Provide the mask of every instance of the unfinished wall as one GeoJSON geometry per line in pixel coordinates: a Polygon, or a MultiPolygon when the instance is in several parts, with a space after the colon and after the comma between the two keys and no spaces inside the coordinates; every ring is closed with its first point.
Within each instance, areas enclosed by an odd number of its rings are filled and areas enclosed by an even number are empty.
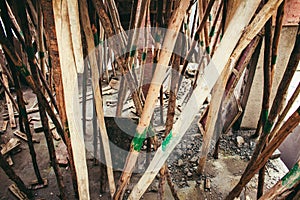
{"type": "MultiPolygon", "coordinates": [[[[262,104],[263,90],[263,48],[262,48],[257,68],[255,76],[247,105],[241,127],[246,128],[255,129],[259,118],[262,104]]],[[[297,30],[297,26],[287,26],[283,27],[280,39],[277,64],[275,70],[274,81],[271,94],[271,101],[272,103],[278,86],[282,77],[288,62],[289,57],[293,48],[296,37],[297,30]]]]}

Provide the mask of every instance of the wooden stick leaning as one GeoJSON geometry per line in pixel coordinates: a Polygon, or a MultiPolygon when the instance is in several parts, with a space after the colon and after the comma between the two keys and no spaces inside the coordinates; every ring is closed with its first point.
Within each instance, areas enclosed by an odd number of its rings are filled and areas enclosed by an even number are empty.
{"type": "Polygon", "coordinates": [[[72,43],[72,36],[70,26],[70,22],[69,15],[73,15],[68,10],[68,6],[66,1],[55,0],[52,1],[53,5],[53,11],[54,17],[55,27],[57,34],[57,41],[59,53],[60,62],[63,87],[63,91],[65,104],[65,109],[68,120],[68,127],[70,135],[70,139],[72,147],[74,162],[76,172],[78,187],[78,193],[80,199],[89,199],[90,197],[89,189],[88,172],[86,160],[86,150],[83,135],[82,122],[80,117],[78,120],[78,116],[81,116],[80,107],[78,93],[79,95],[78,88],[77,71],[72,43]]]}
{"type": "MultiPolygon", "coordinates": [[[[130,69],[126,63],[124,57],[119,57],[123,55],[123,50],[119,44],[116,42],[120,41],[120,35],[115,35],[118,37],[114,38],[118,41],[113,41],[112,39],[108,40],[110,42],[110,46],[114,52],[118,65],[121,67],[122,74],[123,74],[128,85],[132,93],[132,97],[137,111],[140,112],[142,111],[142,106],[141,101],[138,94],[133,76],[132,75],[130,69]]],[[[99,0],[92,0],[93,4],[97,8],[96,11],[100,19],[102,25],[108,38],[115,36],[114,30],[104,6],[103,2],[99,0]]]]}
{"type": "MultiPolygon", "coordinates": [[[[254,165],[258,160],[258,157],[260,153],[266,142],[266,140],[272,129],[274,123],[277,116],[281,110],[282,100],[283,102],[282,95],[286,93],[286,92],[297,67],[298,63],[300,59],[300,50],[298,47],[300,44],[300,26],[299,24],[295,43],[294,47],[289,59],[288,64],[285,71],[282,79],[278,87],[278,89],[273,102],[272,105],[270,113],[266,122],[265,127],[256,146],[251,158],[241,178],[246,177],[248,173],[249,174],[252,169],[254,165]]],[[[235,197],[239,195],[245,185],[244,186],[244,181],[240,181],[230,193],[227,198],[229,199],[233,199],[235,197]]],[[[270,1],[266,4],[267,5],[270,1]]]]}
{"type": "Polygon", "coordinates": [[[88,9],[86,1],[82,0],[79,1],[80,7],[81,22],[83,29],[86,38],[88,51],[88,58],[91,68],[92,80],[93,90],[95,102],[95,106],[98,120],[100,129],[101,138],[103,145],[104,152],[106,163],[109,183],[110,193],[112,197],[115,192],[115,187],[112,164],[111,155],[109,144],[109,141],[106,128],[104,119],[103,102],[100,90],[99,79],[99,73],[97,65],[97,61],[95,53],[95,47],[94,40],[91,27],[90,26],[90,20],[88,14],[88,9]]]}
{"type": "Polygon", "coordinates": [[[29,190],[28,189],[24,183],[21,179],[13,170],[9,165],[3,155],[0,152],[0,166],[9,178],[16,183],[17,187],[23,192],[25,193],[28,198],[32,198],[33,196],[32,192],[29,190]]]}
{"type": "MultiPolygon", "coordinates": [[[[277,120],[276,124],[273,129],[272,133],[274,133],[275,135],[281,126],[284,119],[290,110],[290,109],[295,102],[295,101],[297,98],[300,92],[300,83],[298,83],[298,85],[296,89],[288,101],[287,105],[286,106],[279,116],[277,120]]],[[[270,134],[268,138],[269,142],[274,136],[273,134],[270,134]]]]}
{"type": "MultiPolygon", "coordinates": [[[[63,136],[65,143],[67,147],[70,168],[73,188],[76,197],[79,197],[78,190],[77,177],[75,167],[73,154],[72,147],[68,125],[68,121],[66,111],[66,107],[64,97],[61,68],[57,39],[55,24],[54,19],[53,6],[52,1],[45,0],[41,0],[42,10],[44,16],[43,21],[44,19],[44,27],[48,35],[49,43],[48,50],[49,48],[49,57],[50,55],[52,65],[51,72],[53,72],[53,78],[55,86],[56,95],[56,99],[59,111],[59,114],[63,128],[63,136]]],[[[49,80],[52,80],[51,75],[49,80]]]]}
{"type": "MultiPolygon", "coordinates": [[[[199,77],[198,82],[193,94],[175,125],[168,137],[163,142],[161,146],[157,151],[148,168],[133,190],[128,199],[139,199],[151,183],[162,166],[175,147],[180,141],[184,134],[186,132],[207,96],[219,77],[213,77],[207,78],[199,77]],[[204,86],[206,81],[209,86],[204,86]]],[[[204,71],[205,76],[213,74],[218,74],[225,68],[224,64],[228,61],[233,50],[238,42],[239,36],[242,35],[244,28],[248,24],[256,9],[260,1],[243,1],[239,7],[234,17],[234,18],[224,36],[220,45],[211,61],[204,71]],[[239,20],[239,24],[235,22],[239,20]]],[[[243,43],[247,45],[247,41],[243,43]]]]}
{"type": "Polygon", "coordinates": [[[293,188],[300,180],[300,161],[298,161],[290,171],[279,181],[266,193],[260,198],[258,199],[260,200],[264,200],[275,199],[283,193],[293,188]]]}
{"type": "Polygon", "coordinates": [[[185,13],[189,5],[189,1],[180,1],[180,5],[174,12],[171,18],[160,55],[158,63],[152,80],[141,117],[138,125],[136,129],[136,134],[131,144],[130,151],[128,156],[124,167],[123,172],[119,181],[119,187],[114,198],[115,199],[119,199],[122,193],[126,187],[131,176],[134,167],[137,160],[138,155],[146,135],[147,130],[153,113],[161,85],[165,75],[173,49],[175,45],[176,40],[185,13]]]}
{"type": "MultiPolygon", "coordinates": [[[[19,74],[17,74],[16,66],[14,66],[14,64],[11,58],[7,56],[7,60],[10,66],[14,81],[16,90],[17,91],[17,95],[19,106],[21,119],[25,126],[25,132],[28,140],[27,142],[29,149],[35,174],[39,184],[43,184],[43,180],[37,163],[35,149],[33,144],[31,131],[29,125],[25,104],[23,97],[23,93],[22,93],[20,85],[19,74]]],[[[2,46],[6,55],[9,55],[9,51],[7,50],[3,44],[3,40],[7,41],[12,40],[13,36],[12,32],[8,23],[8,17],[7,8],[4,1],[1,1],[1,16],[4,20],[3,22],[5,25],[5,30],[8,38],[5,37],[3,27],[0,28],[1,30],[0,36],[1,40],[0,43],[4,46],[2,46]]]]}
{"type": "Polygon", "coordinates": [[[295,127],[297,127],[300,121],[300,107],[298,107],[298,108],[289,118],[278,131],[275,138],[266,146],[266,147],[258,157],[257,160],[247,172],[243,174],[239,182],[235,188],[230,192],[226,198],[226,200],[232,200],[237,196],[238,196],[241,191],[243,188],[251,179],[257,172],[260,168],[264,166],[272,155],[275,150],[276,150],[289,134],[293,131],[295,127]]]}

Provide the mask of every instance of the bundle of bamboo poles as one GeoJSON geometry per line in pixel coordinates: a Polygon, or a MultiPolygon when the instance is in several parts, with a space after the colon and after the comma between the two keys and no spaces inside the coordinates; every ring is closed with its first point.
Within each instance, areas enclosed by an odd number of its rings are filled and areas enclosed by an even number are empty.
{"type": "MultiPolygon", "coordinates": [[[[93,105],[93,141],[95,160],[98,151],[98,136],[100,138],[105,165],[101,165],[101,191],[104,191],[106,173],[111,199],[123,199],[142,147],[146,143],[148,153],[155,150],[153,158],[147,157],[148,167],[129,195],[128,199],[140,199],[159,172],[160,173],[159,198],[163,199],[166,178],[175,199],[179,198],[165,162],[192,123],[206,99],[211,94],[204,130],[203,142],[197,171],[203,175],[208,153],[212,145],[222,109],[231,103],[238,82],[243,77],[246,84],[242,86],[240,97],[241,111],[233,114],[226,114],[227,120],[221,129],[224,133],[234,126],[239,128],[248,99],[256,69],[263,38],[264,38],[264,87],[260,119],[257,125],[256,136],[260,136],[252,157],[239,182],[225,199],[232,199],[238,197],[243,188],[259,170],[258,198],[264,199],[273,198],[299,185],[299,163],[279,182],[271,190],[264,194],[262,189],[264,184],[264,166],[272,154],[299,123],[300,112],[299,108],[283,123],[284,119],[299,93],[299,85],[285,108],[282,97],[286,94],[300,59],[299,45],[299,31],[286,69],[273,102],[270,97],[283,18],[285,0],[251,1],[207,0],[189,1],[167,1],[133,0],[132,4],[129,29],[133,29],[132,34],[125,32],[128,27],[122,27],[122,19],[119,15],[117,1],[87,0],[44,0],[40,1],[24,0],[20,2],[0,0],[2,22],[0,32],[0,41],[7,65],[2,67],[6,72],[0,80],[7,94],[6,100],[10,106],[10,118],[14,120],[13,109],[19,112],[19,129],[26,133],[34,170],[39,184],[44,184],[37,162],[20,80],[21,75],[36,96],[51,163],[55,173],[61,199],[67,199],[65,182],[58,165],[48,119],[52,121],[67,147],[71,177],[75,196],[81,199],[90,199],[84,139],[87,129],[86,119],[87,79],[89,70],[91,74],[93,105]],[[104,114],[102,84],[108,84],[111,76],[120,76],[116,117],[122,115],[123,105],[128,98],[126,94],[130,93],[139,122],[136,128],[122,173],[116,185],[112,161],[114,155],[111,151],[104,114]],[[199,64],[185,105],[178,119],[175,121],[176,99],[189,63],[194,60],[199,64]],[[160,99],[160,122],[165,125],[165,131],[161,140],[157,138],[152,125],[157,100],[160,99]],[[164,96],[163,85],[170,63],[172,68],[167,113],[164,113],[164,96]],[[145,64],[151,64],[152,69],[150,85],[146,93],[142,88],[146,74],[145,64]],[[78,81],[77,75],[83,73],[82,107],[83,121],[80,113],[78,81]],[[10,75],[16,91],[17,101],[12,96],[7,85],[10,75]],[[156,33],[148,32],[141,36],[141,27],[155,26],[156,33]],[[155,50],[147,49],[151,40],[155,41],[155,50]],[[138,77],[135,68],[140,62],[142,69],[138,77]],[[157,3],[155,15],[150,12],[153,3],[157,3]],[[272,31],[272,18],[276,14],[274,33],[272,31]],[[24,50],[18,51],[13,47],[16,42],[24,50]],[[144,40],[142,49],[138,49],[141,38],[144,40]],[[168,27],[165,33],[160,32],[161,27],[168,27]],[[112,71],[107,70],[109,61],[112,65],[112,71]],[[181,56],[172,49],[181,49],[181,56]]],[[[8,176],[27,197],[31,198],[31,192],[0,154],[0,165],[8,176]]],[[[217,157],[218,141],[215,147],[215,157],[217,157]]]]}

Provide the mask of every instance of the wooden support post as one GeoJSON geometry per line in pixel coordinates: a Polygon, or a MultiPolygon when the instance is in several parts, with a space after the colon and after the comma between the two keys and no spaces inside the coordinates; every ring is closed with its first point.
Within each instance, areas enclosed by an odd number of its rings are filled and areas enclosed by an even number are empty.
{"type": "Polygon", "coordinates": [[[221,13],[223,6],[223,2],[222,0],[218,8],[217,12],[215,16],[215,18],[209,33],[209,42],[211,42],[213,37],[214,37],[217,23],[218,23],[219,19],[219,17],[221,13]]]}
{"type": "MultiPolygon", "coordinates": [[[[276,134],[279,129],[281,126],[283,121],[287,114],[290,110],[290,109],[295,101],[297,99],[300,92],[300,83],[298,83],[298,85],[294,92],[290,98],[286,106],[280,114],[278,118],[275,126],[274,127],[272,132],[276,134]]],[[[270,134],[268,138],[268,142],[269,141],[275,136],[272,134],[270,134]]]]}
{"type": "MultiPolygon", "coordinates": [[[[165,72],[168,66],[171,55],[171,51],[162,50],[160,54],[159,60],[152,80],[146,100],[143,112],[140,120],[138,125],[136,129],[136,134],[131,144],[130,151],[128,156],[124,167],[123,172],[119,181],[119,187],[113,199],[120,199],[121,195],[125,190],[129,181],[134,167],[137,160],[138,155],[146,135],[147,130],[152,116],[159,92],[162,83],[165,76],[165,72]]],[[[171,31],[167,31],[163,45],[162,49],[168,49],[170,50],[174,48],[177,36],[182,23],[183,18],[186,11],[189,5],[189,1],[180,1],[178,8],[174,12],[170,20],[168,27],[171,31]]]]}
{"type": "Polygon", "coordinates": [[[87,83],[88,75],[87,77],[88,73],[88,62],[85,62],[84,65],[84,71],[82,77],[82,117],[83,131],[85,137],[86,134],[86,109],[87,93],[87,83]]]}
{"type": "MultiPolygon", "coordinates": [[[[298,107],[298,108],[289,118],[278,131],[275,137],[270,141],[266,147],[258,157],[254,163],[249,167],[247,167],[248,170],[244,172],[238,183],[228,195],[225,200],[232,200],[239,195],[243,188],[251,179],[257,172],[260,168],[264,166],[272,155],[274,151],[278,148],[288,135],[293,131],[295,127],[297,127],[300,121],[300,107],[298,107]]],[[[273,134],[275,133],[270,133],[273,134]]]]}
{"type": "MultiPolygon", "coordinates": [[[[163,142],[156,152],[147,170],[133,189],[128,199],[139,199],[151,183],[160,169],[182,137],[189,127],[199,110],[199,108],[203,103],[207,96],[219,77],[210,77],[205,81],[209,80],[208,86],[204,86],[204,81],[203,77],[199,77],[197,85],[193,93],[193,95],[188,102],[180,117],[174,125],[172,132],[163,142]]],[[[241,36],[254,13],[260,1],[242,1],[227,31],[224,36],[220,45],[211,61],[204,71],[204,76],[218,72],[219,74],[225,68],[224,63],[228,62],[231,54],[238,42],[239,36],[241,36]],[[237,20],[240,23],[236,23],[237,20]]],[[[255,32],[244,36],[247,40],[243,42],[247,46],[249,42],[249,38],[253,38],[259,32],[255,29],[250,29],[255,32]]],[[[239,55],[244,48],[242,48],[235,54],[239,55]]],[[[261,23],[259,29],[264,25],[261,23]]]]}
{"type": "Polygon", "coordinates": [[[163,96],[164,94],[163,89],[163,85],[161,85],[159,95],[160,110],[160,123],[163,124],[164,120],[164,107],[163,96]]]}
{"type": "MultiPolygon", "coordinates": [[[[173,54],[173,59],[171,75],[171,85],[169,93],[169,98],[167,115],[164,136],[165,139],[173,128],[176,104],[176,98],[178,89],[179,75],[179,69],[181,57],[179,55],[173,54]]],[[[165,185],[164,187],[167,172],[166,172],[168,169],[166,164],[164,164],[164,165],[160,171],[159,194],[159,199],[163,199],[165,189],[165,185]]],[[[182,39],[180,35],[177,39],[176,47],[180,47],[182,43],[182,39]]]]}
{"type": "Polygon", "coordinates": [[[277,197],[286,191],[292,189],[300,180],[300,161],[298,161],[290,171],[279,181],[265,194],[261,197],[258,199],[261,200],[276,199],[277,197]]]}
{"type": "MultiPolygon", "coordinates": [[[[53,7],[52,1],[48,0],[42,0],[41,3],[44,16],[44,23],[45,29],[48,35],[48,39],[50,40],[49,45],[49,53],[51,60],[52,66],[50,70],[53,71],[53,78],[56,89],[56,99],[58,103],[58,107],[61,121],[63,128],[63,137],[68,150],[70,168],[74,192],[76,197],[79,197],[78,191],[77,178],[74,161],[71,141],[70,136],[70,131],[68,127],[68,121],[66,112],[63,88],[61,68],[57,40],[55,24],[54,20],[53,7]]],[[[50,80],[52,80],[51,73],[50,74],[50,80]]]]}
{"type": "MultiPolygon", "coordinates": [[[[67,1],[56,0],[52,2],[53,4],[53,11],[54,17],[55,27],[57,34],[57,41],[59,53],[60,62],[63,87],[64,98],[65,104],[65,109],[68,121],[68,125],[73,154],[75,168],[76,172],[78,187],[78,193],[80,199],[90,199],[89,189],[88,174],[86,159],[86,153],[83,135],[82,124],[80,117],[78,120],[78,116],[81,116],[79,103],[78,98],[78,87],[77,72],[78,68],[76,68],[75,57],[74,50],[72,46],[72,35],[70,27],[70,20],[69,16],[74,13],[69,13],[67,1]]],[[[86,24],[90,24],[85,22],[86,24]]]]}
{"type": "Polygon", "coordinates": [[[200,35],[205,25],[206,27],[206,22],[209,16],[209,14],[212,8],[215,1],[216,0],[210,0],[208,4],[203,17],[201,20],[201,22],[197,29],[196,33],[195,34],[194,39],[191,45],[190,49],[187,54],[184,60],[183,66],[181,71],[181,75],[179,80],[179,84],[178,89],[180,86],[185,73],[186,69],[188,65],[188,63],[192,56],[194,52],[194,49],[196,45],[200,38],[200,35]]]}
{"type": "MultiPolygon", "coordinates": [[[[204,26],[204,35],[205,47],[205,51],[209,56],[210,52],[210,48],[209,33],[209,29],[208,25],[209,25],[208,19],[206,19],[204,23],[205,23],[204,26]]],[[[210,5],[207,5],[207,0],[202,0],[203,11],[204,9],[205,11],[205,15],[207,12],[206,13],[207,8],[209,9],[208,16],[209,17],[211,12],[210,12],[212,8],[213,7],[209,8],[208,6],[210,5]]]]}
{"type": "Polygon", "coordinates": [[[284,0],[283,1],[279,7],[278,8],[276,17],[275,26],[274,35],[272,45],[272,50],[271,67],[271,82],[273,82],[274,72],[275,66],[277,61],[279,40],[280,38],[282,27],[284,12],[285,3],[286,1],[284,0]]]}
{"type": "Polygon", "coordinates": [[[100,129],[101,139],[103,146],[106,163],[107,167],[107,171],[109,183],[110,193],[112,197],[115,192],[115,185],[113,173],[113,169],[110,150],[108,137],[105,123],[104,118],[103,103],[101,94],[100,90],[99,77],[99,73],[97,65],[97,60],[95,55],[93,52],[95,48],[93,34],[92,36],[92,31],[90,25],[90,20],[88,15],[87,4],[84,0],[79,1],[80,5],[80,9],[81,21],[84,33],[87,41],[87,45],[90,64],[91,68],[92,78],[93,91],[95,102],[95,106],[97,114],[98,121],[100,129]]]}
{"type": "MultiPolygon", "coordinates": [[[[282,100],[282,95],[286,93],[292,78],[294,74],[300,59],[300,50],[298,47],[300,44],[300,26],[299,24],[295,43],[291,54],[285,71],[282,79],[280,83],[271,108],[265,127],[256,146],[252,156],[243,174],[241,179],[246,176],[253,167],[254,163],[256,163],[258,159],[259,155],[265,144],[266,140],[272,129],[275,120],[281,110],[282,103],[283,99],[282,100]]],[[[236,186],[230,193],[227,198],[232,199],[240,194],[244,185],[244,180],[239,182],[236,186]]],[[[272,1],[270,0],[264,7],[272,1]]],[[[276,4],[281,3],[280,1],[276,4]]]]}
{"type": "Polygon", "coordinates": [[[26,186],[22,180],[20,178],[13,170],[9,165],[6,160],[0,152],[0,165],[3,170],[10,179],[15,182],[17,186],[28,198],[32,198],[33,196],[30,190],[28,190],[26,186]]]}
{"type": "Polygon", "coordinates": [[[229,77],[232,66],[234,66],[235,62],[233,59],[232,59],[219,76],[223,78],[218,80],[212,91],[212,93],[210,105],[208,113],[207,124],[206,131],[203,138],[203,142],[201,148],[198,169],[197,169],[199,174],[203,174],[207,156],[209,151],[210,146],[214,135],[215,129],[215,125],[216,125],[219,114],[218,115],[220,108],[224,95],[224,93],[227,81],[229,77]]]}
{"type": "MultiPolygon", "coordinates": [[[[93,117],[92,121],[93,131],[93,148],[94,152],[93,150],[94,156],[94,165],[98,162],[96,161],[98,157],[97,158],[98,152],[98,129],[97,118],[96,105],[95,98],[94,98],[93,103],[93,117]]],[[[94,94],[93,96],[94,97],[94,94]]]]}
{"type": "Polygon", "coordinates": [[[0,82],[2,85],[2,86],[4,89],[9,98],[12,103],[13,107],[15,108],[18,113],[19,111],[19,109],[17,103],[14,98],[10,92],[9,87],[7,87],[8,79],[7,79],[7,75],[2,74],[2,78],[4,76],[6,76],[5,79],[6,77],[6,81],[4,81],[0,76],[0,82]]]}
{"type": "MultiPolygon", "coordinates": [[[[20,87],[19,76],[19,75],[16,70],[17,67],[13,66],[10,66],[11,68],[12,73],[15,85],[17,96],[19,104],[20,115],[25,126],[25,131],[28,141],[28,145],[30,153],[32,160],[33,167],[39,184],[43,184],[44,182],[41,176],[37,162],[36,157],[36,153],[33,144],[32,137],[28,120],[25,104],[23,97],[23,94],[20,87]]],[[[11,30],[8,28],[10,27],[7,23],[8,17],[7,8],[4,1],[3,2],[2,0],[0,5],[2,10],[1,14],[4,20],[4,23],[6,27],[6,33],[9,39],[13,38],[11,30]]],[[[2,41],[0,41],[3,45],[4,34],[4,31],[1,27],[1,36],[0,36],[2,41]]],[[[6,56],[7,59],[9,64],[13,65],[10,57],[6,56]]],[[[5,54],[10,56],[10,51],[9,53],[5,47],[4,48],[5,54]]]]}
{"type": "MultiPolygon", "coordinates": [[[[66,188],[63,181],[63,177],[61,173],[61,171],[59,167],[58,161],[56,157],[55,149],[51,132],[49,126],[48,118],[45,110],[43,106],[39,103],[39,110],[42,123],[46,140],[48,148],[49,156],[50,157],[51,165],[53,168],[56,178],[58,186],[60,193],[60,198],[63,200],[64,200],[68,199],[66,191],[66,188]]],[[[36,69],[32,69],[32,73],[33,75],[36,79],[37,80],[39,79],[38,74],[36,69]]]]}

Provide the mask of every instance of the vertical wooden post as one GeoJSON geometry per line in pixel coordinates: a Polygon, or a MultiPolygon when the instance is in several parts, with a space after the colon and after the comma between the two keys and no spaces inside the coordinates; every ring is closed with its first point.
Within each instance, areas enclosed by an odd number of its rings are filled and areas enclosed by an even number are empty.
{"type": "Polygon", "coordinates": [[[48,39],[50,40],[49,45],[49,52],[51,60],[53,71],[53,78],[56,89],[56,99],[58,103],[58,107],[61,120],[63,128],[63,135],[65,139],[68,153],[69,157],[69,161],[72,180],[74,192],[76,197],[79,197],[78,191],[77,178],[74,161],[72,147],[68,125],[68,121],[65,107],[66,107],[64,98],[62,78],[60,60],[57,41],[56,30],[55,26],[54,21],[53,7],[52,0],[42,0],[41,3],[44,16],[44,23],[45,29],[48,34],[48,39]]]}
{"type": "Polygon", "coordinates": [[[102,144],[103,144],[104,154],[106,162],[107,172],[109,183],[110,193],[112,197],[115,192],[115,186],[111,156],[108,137],[105,123],[104,118],[103,103],[101,94],[100,90],[99,77],[99,71],[98,71],[96,55],[92,52],[95,50],[95,46],[91,28],[90,25],[90,20],[88,15],[87,4],[84,0],[79,0],[80,8],[81,22],[83,29],[87,42],[87,46],[90,64],[91,68],[92,78],[93,92],[95,101],[95,107],[99,124],[102,144]]]}
{"type": "Polygon", "coordinates": [[[15,128],[17,127],[14,115],[14,111],[13,107],[14,103],[15,103],[13,99],[11,101],[11,96],[9,90],[9,85],[7,75],[6,76],[3,72],[2,75],[1,82],[3,85],[3,86],[6,90],[5,89],[5,94],[6,104],[8,109],[9,119],[10,127],[14,129],[15,128]]]}
{"type": "MultiPolygon", "coordinates": [[[[82,128],[82,123],[79,117],[77,116],[81,116],[80,109],[78,94],[78,89],[77,70],[75,60],[75,56],[74,51],[72,47],[72,36],[70,26],[70,20],[69,15],[73,15],[73,13],[69,13],[67,1],[54,0],[56,1],[52,1],[53,5],[53,11],[54,17],[55,27],[57,34],[57,42],[58,46],[61,70],[66,115],[67,115],[70,141],[71,141],[78,186],[79,199],[90,199],[89,189],[88,174],[86,159],[86,154],[82,128]]],[[[75,12],[79,12],[78,10],[75,12]]]]}

